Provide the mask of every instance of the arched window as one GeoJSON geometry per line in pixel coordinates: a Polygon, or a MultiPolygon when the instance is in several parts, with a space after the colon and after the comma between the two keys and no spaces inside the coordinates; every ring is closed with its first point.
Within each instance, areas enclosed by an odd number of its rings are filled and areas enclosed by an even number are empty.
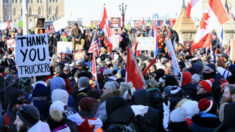
{"type": "Polygon", "coordinates": [[[41,15],[41,8],[39,6],[38,11],[38,15],[41,15]]]}
{"type": "Polygon", "coordinates": [[[17,15],[16,14],[16,8],[13,8],[13,16],[17,15]]]}
{"type": "Polygon", "coordinates": [[[32,15],[32,10],[30,6],[29,11],[29,15],[32,15]]]}
{"type": "Polygon", "coordinates": [[[48,10],[50,16],[52,14],[52,10],[50,6],[49,8],[49,12],[48,10]]]}
{"type": "Polygon", "coordinates": [[[15,0],[15,3],[17,3],[17,0],[15,0]]]}
{"type": "Polygon", "coordinates": [[[21,15],[23,15],[23,9],[21,7],[21,15]]]}
{"type": "Polygon", "coordinates": [[[14,0],[12,0],[12,3],[14,3],[14,0]]]}
{"type": "Polygon", "coordinates": [[[39,3],[39,0],[37,0],[37,3],[39,3]]]}

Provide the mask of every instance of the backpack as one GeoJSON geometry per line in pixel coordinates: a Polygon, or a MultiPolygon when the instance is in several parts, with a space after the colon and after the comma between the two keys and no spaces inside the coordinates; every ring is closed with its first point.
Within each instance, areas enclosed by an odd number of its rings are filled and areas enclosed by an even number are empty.
{"type": "Polygon", "coordinates": [[[119,124],[114,123],[114,124],[109,125],[109,127],[104,131],[107,132],[137,132],[134,124],[130,123],[129,125],[119,124]]]}
{"type": "Polygon", "coordinates": [[[71,132],[71,131],[68,125],[66,124],[63,125],[58,127],[52,130],[52,132],[71,132]]]}

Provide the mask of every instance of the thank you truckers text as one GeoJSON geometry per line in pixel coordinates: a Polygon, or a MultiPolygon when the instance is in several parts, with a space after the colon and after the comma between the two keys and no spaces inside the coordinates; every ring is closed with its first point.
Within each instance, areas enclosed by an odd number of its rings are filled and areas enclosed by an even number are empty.
{"type": "Polygon", "coordinates": [[[21,77],[30,77],[35,76],[50,75],[50,59],[48,47],[48,35],[46,34],[41,34],[39,35],[34,35],[20,36],[16,37],[16,60],[18,71],[18,76],[21,77]]]}

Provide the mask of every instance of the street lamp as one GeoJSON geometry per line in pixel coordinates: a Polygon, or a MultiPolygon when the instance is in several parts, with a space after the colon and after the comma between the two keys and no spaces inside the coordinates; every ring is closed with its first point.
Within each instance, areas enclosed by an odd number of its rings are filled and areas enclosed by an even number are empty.
{"type": "Polygon", "coordinates": [[[122,21],[122,28],[124,28],[125,16],[125,12],[127,8],[127,5],[123,3],[120,5],[119,6],[119,10],[121,11],[122,21]]]}

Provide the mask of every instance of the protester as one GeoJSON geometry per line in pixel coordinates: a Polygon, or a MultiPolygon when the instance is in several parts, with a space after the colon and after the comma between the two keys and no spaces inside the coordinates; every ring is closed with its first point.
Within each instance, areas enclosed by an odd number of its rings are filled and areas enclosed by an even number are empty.
{"type": "Polygon", "coordinates": [[[53,27],[45,29],[48,34],[48,43],[50,55],[50,63],[47,68],[50,73],[49,75],[36,75],[36,77],[21,77],[19,73],[21,72],[15,53],[15,49],[8,46],[7,41],[13,40],[22,33],[20,29],[5,30],[0,33],[0,100],[2,108],[0,119],[0,131],[8,132],[17,131],[37,131],[70,132],[99,132],[103,131],[108,132],[114,131],[133,132],[210,132],[215,131],[222,132],[234,130],[235,85],[235,65],[230,56],[215,39],[211,40],[212,46],[212,50],[208,47],[191,50],[192,44],[179,42],[179,35],[172,27],[167,25],[168,22],[163,22],[162,26],[157,27],[149,22],[133,25],[126,24],[122,29],[112,29],[110,37],[104,21],[98,26],[90,27],[81,27],[79,23],[75,23],[57,32],[55,32],[53,27]],[[155,35],[157,39],[157,51],[148,50],[144,51],[138,49],[139,41],[136,37],[151,37],[155,35]],[[57,54],[57,43],[60,41],[72,43],[72,53],[57,54]],[[173,51],[169,46],[167,42],[172,42],[173,51]],[[114,35],[116,40],[112,40],[114,35]]]}
{"type": "Polygon", "coordinates": [[[36,107],[32,105],[25,105],[20,107],[16,114],[16,120],[14,122],[15,126],[16,124],[17,132],[20,132],[25,131],[30,132],[50,132],[50,128],[49,128],[48,124],[41,121],[40,120],[40,114],[36,107]]]}

